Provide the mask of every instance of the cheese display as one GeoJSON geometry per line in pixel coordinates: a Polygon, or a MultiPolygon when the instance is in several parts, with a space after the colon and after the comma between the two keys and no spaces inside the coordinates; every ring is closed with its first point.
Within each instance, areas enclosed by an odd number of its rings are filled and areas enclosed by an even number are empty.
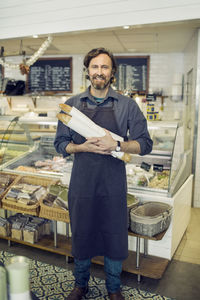
{"type": "MultiPolygon", "coordinates": [[[[81,135],[86,138],[91,137],[103,137],[105,134],[105,130],[96,124],[84,114],[74,107],[64,104],[60,104],[61,109],[66,113],[61,113],[57,114],[57,118],[64,124],[81,135]]],[[[122,152],[111,151],[111,155],[114,157],[126,161],[124,162],[129,162],[131,158],[129,154],[122,152]]],[[[110,133],[114,139],[119,141],[123,141],[123,138],[111,132],[110,133]]]]}

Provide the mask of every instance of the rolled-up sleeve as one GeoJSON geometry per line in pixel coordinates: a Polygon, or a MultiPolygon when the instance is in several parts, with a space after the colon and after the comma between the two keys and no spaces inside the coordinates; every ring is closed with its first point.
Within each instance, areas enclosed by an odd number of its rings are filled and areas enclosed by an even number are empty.
{"type": "Polygon", "coordinates": [[[70,154],[67,153],[66,150],[67,145],[72,141],[71,136],[70,129],[60,121],[58,121],[57,130],[54,142],[54,146],[57,152],[63,155],[63,157],[66,157],[70,155],[70,154]]]}
{"type": "Polygon", "coordinates": [[[147,126],[147,122],[143,114],[136,103],[133,103],[136,105],[130,105],[129,108],[129,116],[128,120],[129,134],[129,139],[132,140],[136,140],[140,145],[141,150],[140,155],[144,155],[149,153],[153,150],[152,149],[153,142],[150,137],[147,126]]]}

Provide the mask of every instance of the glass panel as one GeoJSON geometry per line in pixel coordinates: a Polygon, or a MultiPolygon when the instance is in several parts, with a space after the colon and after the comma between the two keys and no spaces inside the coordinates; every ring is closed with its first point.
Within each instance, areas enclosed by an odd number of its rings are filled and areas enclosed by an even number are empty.
{"type": "Polygon", "coordinates": [[[28,131],[22,126],[18,124],[18,117],[6,118],[1,117],[0,124],[0,140],[1,138],[0,147],[0,162],[1,166],[8,162],[21,156],[26,152],[30,150],[31,146],[33,146],[33,142],[28,131]]]}
{"type": "MultiPolygon", "coordinates": [[[[177,131],[178,124],[170,122],[148,122],[148,127],[150,135],[153,141],[153,149],[151,153],[145,156],[133,155],[131,163],[126,165],[128,187],[131,189],[138,189],[146,191],[152,191],[157,192],[168,193],[170,189],[171,167],[172,160],[177,131]]],[[[173,176],[176,176],[176,171],[177,169],[174,164],[173,176]]],[[[176,155],[179,160],[180,151],[176,155]]]]}

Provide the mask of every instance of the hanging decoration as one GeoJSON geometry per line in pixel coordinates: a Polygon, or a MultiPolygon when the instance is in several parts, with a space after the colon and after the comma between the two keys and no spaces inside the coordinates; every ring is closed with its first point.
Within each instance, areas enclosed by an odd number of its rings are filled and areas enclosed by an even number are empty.
{"type": "Polygon", "coordinates": [[[20,64],[14,64],[9,62],[5,62],[1,57],[0,60],[0,64],[1,64],[5,67],[7,67],[13,69],[20,69],[20,71],[22,75],[27,74],[29,73],[30,67],[33,64],[37,61],[40,56],[42,56],[51,43],[53,39],[52,36],[48,36],[47,40],[45,40],[38,50],[30,57],[27,61],[20,64]]]}

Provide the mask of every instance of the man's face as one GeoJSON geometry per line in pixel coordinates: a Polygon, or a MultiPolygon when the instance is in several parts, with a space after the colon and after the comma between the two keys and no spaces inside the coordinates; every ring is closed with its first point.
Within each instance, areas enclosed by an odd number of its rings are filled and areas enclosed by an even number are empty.
{"type": "Polygon", "coordinates": [[[88,69],[88,74],[92,85],[95,89],[100,90],[104,90],[110,83],[110,79],[112,76],[112,62],[110,58],[107,54],[99,54],[98,56],[92,59],[91,60],[88,69]]]}

